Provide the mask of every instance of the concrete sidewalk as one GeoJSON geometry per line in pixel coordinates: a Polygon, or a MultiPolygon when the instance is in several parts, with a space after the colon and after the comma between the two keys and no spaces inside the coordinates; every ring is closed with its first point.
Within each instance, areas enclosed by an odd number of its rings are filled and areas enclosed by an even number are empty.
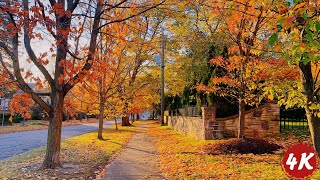
{"type": "Polygon", "coordinates": [[[102,179],[109,180],[125,180],[148,179],[165,179],[160,172],[159,165],[159,161],[156,149],[153,143],[151,138],[145,133],[146,129],[146,122],[142,121],[137,129],[138,133],[132,138],[124,148],[117,158],[112,161],[105,174],[102,179]]]}

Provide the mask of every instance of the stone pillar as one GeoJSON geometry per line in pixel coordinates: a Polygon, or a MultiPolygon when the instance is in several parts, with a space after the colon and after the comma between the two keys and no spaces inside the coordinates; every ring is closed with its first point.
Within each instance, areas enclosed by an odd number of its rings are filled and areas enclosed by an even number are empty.
{"type": "Polygon", "coordinates": [[[268,113],[270,117],[269,118],[269,128],[268,133],[264,136],[272,136],[276,135],[280,133],[280,106],[274,101],[270,101],[272,102],[268,102],[268,113]]]}
{"type": "Polygon", "coordinates": [[[212,123],[214,123],[216,116],[216,107],[202,107],[202,115],[203,125],[204,139],[207,140],[212,139],[212,131],[213,130],[209,129],[209,125],[212,123]]]}

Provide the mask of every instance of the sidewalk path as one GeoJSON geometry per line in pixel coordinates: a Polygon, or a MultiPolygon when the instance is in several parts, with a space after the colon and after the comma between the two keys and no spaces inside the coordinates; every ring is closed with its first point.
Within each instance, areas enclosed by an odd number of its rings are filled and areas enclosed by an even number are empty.
{"type": "MultiPolygon", "coordinates": [[[[34,130],[36,131],[31,131],[19,132],[7,134],[0,134],[0,160],[6,159],[30,150],[41,147],[46,145],[47,140],[47,136],[48,130],[34,130]]],[[[87,124],[64,127],[62,129],[62,140],[87,133],[93,131],[97,131],[98,127],[98,123],[89,123],[87,124]]],[[[108,127],[114,124],[113,120],[104,122],[104,127],[108,127]]]]}
{"type": "Polygon", "coordinates": [[[121,153],[111,163],[106,172],[106,173],[102,179],[107,180],[126,180],[149,179],[164,179],[160,172],[159,165],[159,161],[156,149],[150,136],[146,134],[147,126],[146,122],[142,121],[137,129],[138,133],[132,138],[124,148],[121,153]]]}

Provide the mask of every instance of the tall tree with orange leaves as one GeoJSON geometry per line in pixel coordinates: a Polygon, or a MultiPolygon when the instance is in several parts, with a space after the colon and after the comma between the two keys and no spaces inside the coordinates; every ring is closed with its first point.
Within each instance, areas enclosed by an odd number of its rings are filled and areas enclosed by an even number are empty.
{"type": "MultiPolygon", "coordinates": [[[[227,1],[215,0],[210,4],[206,5],[211,8],[213,14],[219,17],[219,31],[226,33],[228,38],[228,42],[226,46],[228,49],[223,56],[216,57],[212,61],[216,66],[216,68],[221,68],[217,76],[212,78],[212,87],[200,86],[198,88],[217,93],[219,96],[233,96],[238,102],[239,111],[238,132],[238,138],[244,137],[245,113],[245,105],[259,104],[259,96],[263,95],[262,90],[267,84],[268,79],[277,78],[271,76],[275,73],[271,71],[280,69],[279,65],[283,65],[283,61],[278,61],[268,58],[267,43],[266,39],[270,36],[270,33],[273,27],[269,24],[274,21],[275,14],[272,10],[274,1],[261,1],[245,0],[227,1]]],[[[297,74],[293,72],[293,78],[297,74]]]]}
{"type": "MultiPolygon", "coordinates": [[[[2,30],[1,35],[11,37],[11,44],[1,41],[0,46],[3,51],[10,57],[13,70],[8,72],[22,90],[26,93],[48,113],[50,117],[47,146],[46,157],[43,164],[43,168],[54,168],[60,165],[60,156],[61,130],[63,115],[63,103],[65,94],[80,80],[80,76],[84,74],[85,70],[89,69],[94,58],[93,53],[94,53],[100,20],[100,15],[94,18],[92,35],[90,39],[89,51],[87,51],[89,55],[84,61],[86,65],[79,71],[71,76],[66,75],[66,63],[69,55],[78,56],[71,52],[70,46],[68,42],[72,34],[77,34],[81,30],[74,28],[71,22],[73,13],[79,5],[79,1],[50,1],[50,5],[44,5],[41,1],[36,1],[35,5],[30,5],[28,0],[21,1],[7,1],[0,6],[1,13],[6,15],[10,23],[2,30]],[[51,90],[51,105],[44,101],[27,83],[21,72],[22,70],[19,58],[19,41],[22,31],[24,36],[24,46],[29,58],[40,71],[50,86],[51,90]],[[43,52],[37,55],[31,44],[32,39],[43,39],[42,34],[35,31],[35,27],[40,26],[52,35],[53,41],[50,49],[52,54],[56,57],[55,64],[55,71],[53,77],[46,67],[48,63],[48,52],[43,52]],[[50,17],[51,13],[55,18],[50,17]]],[[[98,2],[95,12],[96,15],[101,14],[102,10],[102,2],[98,2]]],[[[32,72],[26,72],[27,76],[32,76],[32,72]]],[[[5,63],[1,63],[8,69],[5,63]]],[[[38,77],[37,81],[41,81],[38,77]]]]}
{"type": "Polygon", "coordinates": [[[98,46],[97,56],[97,60],[90,76],[81,86],[86,92],[90,94],[91,98],[88,102],[92,104],[95,112],[98,112],[99,118],[98,139],[103,139],[102,135],[103,127],[103,122],[106,116],[107,115],[112,117],[111,112],[113,112],[116,114],[113,116],[117,116],[119,111],[118,109],[123,107],[118,106],[121,101],[118,97],[118,89],[125,80],[127,76],[122,74],[126,72],[126,68],[129,68],[126,66],[125,51],[126,46],[127,48],[127,43],[126,39],[125,39],[129,32],[128,27],[126,23],[118,23],[111,26],[107,26],[101,31],[103,32],[100,37],[100,42],[98,46]],[[114,103],[114,99],[118,99],[118,103],[114,103]],[[109,107],[111,103],[113,107],[109,107]],[[105,114],[107,110],[108,114],[105,114]]]}

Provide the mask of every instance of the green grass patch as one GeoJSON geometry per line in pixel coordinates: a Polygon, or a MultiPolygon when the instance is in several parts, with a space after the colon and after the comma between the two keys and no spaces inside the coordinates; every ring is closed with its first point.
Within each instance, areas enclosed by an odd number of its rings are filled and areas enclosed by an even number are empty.
{"type": "Polygon", "coordinates": [[[301,122],[289,121],[291,122],[285,121],[287,122],[281,121],[281,129],[308,129],[308,123],[306,122],[301,122]]]}

